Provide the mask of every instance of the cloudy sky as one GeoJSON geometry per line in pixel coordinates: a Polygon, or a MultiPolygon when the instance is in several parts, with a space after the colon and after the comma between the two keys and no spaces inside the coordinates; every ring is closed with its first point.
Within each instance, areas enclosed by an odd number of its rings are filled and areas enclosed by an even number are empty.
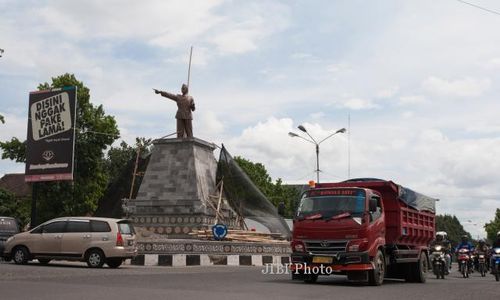
{"type": "MultiPolygon", "coordinates": [[[[494,218],[494,210],[500,207],[500,61],[500,15],[480,9],[456,0],[304,1],[233,1],[215,0],[193,1],[117,1],[32,1],[0,0],[0,48],[5,50],[0,60],[0,114],[5,116],[6,124],[0,125],[0,140],[26,136],[28,93],[38,85],[66,72],[73,73],[91,89],[91,102],[103,105],[107,113],[115,116],[123,139],[130,143],[138,136],[156,138],[175,131],[175,103],[152,93],[151,87],[176,92],[186,80],[190,46],[194,46],[190,90],[198,107],[194,115],[194,133],[196,137],[225,145],[231,153],[265,164],[271,176],[289,183],[303,183],[315,178],[315,146],[286,134],[302,123],[318,141],[343,127],[350,129],[349,133],[336,135],[321,144],[320,155],[321,181],[337,181],[357,177],[373,177],[389,179],[439,199],[438,213],[455,214],[474,235],[485,236],[481,225],[494,218]]],[[[0,174],[23,171],[24,165],[0,160],[0,174]]],[[[469,0],[470,3],[500,12],[500,2],[492,0],[469,0]]]]}

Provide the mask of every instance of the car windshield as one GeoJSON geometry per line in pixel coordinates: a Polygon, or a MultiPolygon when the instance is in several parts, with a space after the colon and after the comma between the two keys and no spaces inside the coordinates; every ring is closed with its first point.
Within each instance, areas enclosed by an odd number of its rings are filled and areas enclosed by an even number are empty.
{"type": "Polygon", "coordinates": [[[14,219],[8,218],[0,218],[0,233],[15,233],[19,232],[18,225],[17,227],[17,223],[14,219]]]}
{"type": "Polygon", "coordinates": [[[314,196],[307,196],[307,194],[302,198],[298,209],[297,216],[307,216],[320,213],[323,218],[329,218],[337,216],[343,213],[348,213],[352,216],[364,214],[365,208],[365,196],[362,191],[353,195],[336,195],[314,196]]]}

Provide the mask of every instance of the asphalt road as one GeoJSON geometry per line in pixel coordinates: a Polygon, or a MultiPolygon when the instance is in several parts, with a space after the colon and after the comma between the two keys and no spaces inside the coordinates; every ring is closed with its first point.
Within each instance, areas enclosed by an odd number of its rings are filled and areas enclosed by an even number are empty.
{"type": "Polygon", "coordinates": [[[153,267],[123,266],[119,269],[90,269],[81,263],[54,262],[47,266],[41,266],[35,262],[22,266],[2,262],[0,266],[0,299],[115,299],[194,299],[198,300],[213,299],[376,299],[482,299],[500,299],[500,282],[496,282],[493,276],[489,274],[483,279],[476,272],[468,279],[461,278],[456,270],[444,280],[429,278],[425,284],[406,283],[394,280],[386,280],[381,287],[366,286],[347,282],[345,276],[321,277],[315,285],[290,280],[288,275],[264,275],[262,267],[231,267],[223,266],[174,268],[170,267],[153,267]]]}

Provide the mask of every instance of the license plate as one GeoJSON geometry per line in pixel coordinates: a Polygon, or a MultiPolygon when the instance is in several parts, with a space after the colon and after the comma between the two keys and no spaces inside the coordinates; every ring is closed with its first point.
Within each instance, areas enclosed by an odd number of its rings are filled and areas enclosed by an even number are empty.
{"type": "Polygon", "coordinates": [[[328,257],[318,256],[314,256],[312,260],[313,263],[322,263],[329,264],[333,262],[333,257],[328,257]]]}

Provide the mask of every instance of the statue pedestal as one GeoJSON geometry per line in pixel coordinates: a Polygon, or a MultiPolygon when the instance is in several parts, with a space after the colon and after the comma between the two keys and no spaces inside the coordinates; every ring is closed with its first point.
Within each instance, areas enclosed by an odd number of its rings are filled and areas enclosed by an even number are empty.
{"type": "MultiPolygon", "coordinates": [[[[149,163],[136,198],[129,202],[130,217],[133,221],[140,239],[150,237],[174,239],[192,238],[189,233],[198,230],[209,229],[215,222],[215,211],[208,202],[217,204],[213,196],[218,195],[215,180],[217,165],[213,152],[215,148],[214,144],[195,138],[176,139],[158,139],[153,142],[154,146],[149,163]]],[[[221,211],[227,221],[225,221],[226,225],[231,228],[236,225],[234,212],[225,204],[221,211]]]]}

